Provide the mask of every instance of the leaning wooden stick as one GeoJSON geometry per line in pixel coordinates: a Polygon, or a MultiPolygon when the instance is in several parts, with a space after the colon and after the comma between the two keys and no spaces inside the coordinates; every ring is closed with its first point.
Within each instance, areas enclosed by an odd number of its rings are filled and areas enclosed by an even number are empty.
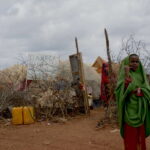
{"type": "Polygon", "coordinates": [[[111,75],[112,71],[112,63],[110,54],[109,41],[108,34],[106,29],[104,29],[105,36],[106,42],[107,55],[108,59],[109,69],[109,77],[111,75]]]}
{"type": "Polygon", "coordinates": [[[79,54],[79,50],[78,45],[77,37],[75,37],[75,42],[76,46],[77,54],[79,54]]]}
{"type": "Polygon", "coordinates": [[[124,71],[125,69],[125,77],[128,78],[129,76],[130,67],[129,66],[125,66],[124,71]]]}

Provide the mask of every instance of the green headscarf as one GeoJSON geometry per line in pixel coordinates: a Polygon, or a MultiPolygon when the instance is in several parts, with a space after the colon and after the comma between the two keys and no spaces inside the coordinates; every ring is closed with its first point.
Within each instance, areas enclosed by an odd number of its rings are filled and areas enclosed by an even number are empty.
{"type": "Polygon", "coordinates": [[[122,62],[120,68],[118,79],[117,87],[115,91],[116,98],[118,106],[118,113],[120,129],[121,136],[123,137],[124,133],[124,123],[126,123],[131,126],[134,127],[138,127],[144,124],[145,128],[146,137],[150,135],[150,87],[145,74],[144,69],[141,63],[141,61],[138,68],[135,72],[131,71],[130,70],[129,74],[132,79],[132,81],[128,86],[126,90],[125,87],[125,69],[124,69],[126,65],[129,65],[129,57],[126,57],[122,62]],[[142,91],[144,95],[145,96],[139,97],[134,94],[132,94],[130,93],[138,88],[141,88],[142,91]]]}

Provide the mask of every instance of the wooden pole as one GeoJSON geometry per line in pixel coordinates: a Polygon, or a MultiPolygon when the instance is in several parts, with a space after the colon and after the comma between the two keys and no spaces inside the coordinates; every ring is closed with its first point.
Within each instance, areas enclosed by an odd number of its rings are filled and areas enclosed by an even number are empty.
{"type": "Polygon", "coordinates": [[[79,54],[79,50],[78,45],[77,37],[75,37],[75,41],[77,54],[79,54]]]}
{"type": "Polygon", "coordinates": [[[109,84],[108,98],[109,96],[108,100],[108,104],[109,104],[107,108],[105,113],[105,117],[111,119],[112,115],[112,110],[111,105],[113,104],[112,101],[114,97],[115,82],[114,78],[115,80],[115,78],[112,68],[112,63],[110,54],[109,41],[108,34],[106,29],[104,29],[105,36],[106,42],[106,46],[108,61],[108,67],[109,65],[108,73],[109,83],[108,86],[109,84]]]}
{"type": "Polygon", "coordinates": [[[88,100],[87,89],[85,85],[85,80],[84,71],[83,64],[82,55],[79,51],[78,42],[77,37],[75,37],[76,50],[77,54],[79,69],[79,73],[80,81],[83,85],[84,86],[84,90],[82,90],[83,98],[84,102],[84,106],[85,112],[86,114],[90,113],[89,108],[89,104],[88,100]]]}
{"type": "Polygon", "coordinates": [[[108,34],[106,29],[104,29],[105,36],[106,42],[107,55],[108,59],[109,69],[109,78],[111,76],[112,72],[112,63],[110,54],[109,41],[108,34]]]}

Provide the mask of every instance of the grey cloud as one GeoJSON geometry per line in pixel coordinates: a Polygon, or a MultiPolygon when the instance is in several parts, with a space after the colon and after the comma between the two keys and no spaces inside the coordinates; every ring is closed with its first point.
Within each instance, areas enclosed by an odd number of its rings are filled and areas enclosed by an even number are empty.
{"type": "MultiPolygon", "coordinates": [[[[111,49],[115,51],[115,52],[119,51],[121,44],[121,38],[133,34],[140,39],[144,40],[149,48],[150,31],[149,22],[150,24],[149,7],[150,2],[147,0],[121,0],[123,1],[117,0],[114,1],[110,0],[64,0],[18,0],[0,0],[0,51],[2,55],[0,57],[7,56],[7,63],[11,65],[14,60],[15,64],[15,58],[12,62],[12,57],[7,55],[10,52],[17,56],[18,53],[33,52],[38,52],[44,50],[55,51],[61,55],[74,53],[75,51],[74,37],[77,36],[79,41],[79,47],[83,54],[86,61],[92,62],[99,55],[106,58],[104,32],[105,26],[108,30],[110,39],[111,49]]],[[[0,64],[5,64],[5,59],[0,59],[0,64]]]]}

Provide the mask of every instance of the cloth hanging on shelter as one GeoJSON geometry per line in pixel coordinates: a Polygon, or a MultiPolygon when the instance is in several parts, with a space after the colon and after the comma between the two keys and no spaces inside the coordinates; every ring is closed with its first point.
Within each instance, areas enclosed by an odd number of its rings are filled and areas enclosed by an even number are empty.
{"type": "Polygon", "coordinates": [[[32,81],[33,80],[28,80],[24,79],[19,85],[17,88],[17,91],[24,91],[28,86],[29,88],[29,86],[32,81]]]}
{"type": "Polygon", "coordinates": [[[104,103],[105,104],[107,105],[108,104],[109,94],[109,79],[108,75],[109,67],[108,63],[103,63],[102,67],[102,71],[101,84],[101,88],[100,89],[101,93],[100,91],[101,95],[100,98],[104,103]]]}

